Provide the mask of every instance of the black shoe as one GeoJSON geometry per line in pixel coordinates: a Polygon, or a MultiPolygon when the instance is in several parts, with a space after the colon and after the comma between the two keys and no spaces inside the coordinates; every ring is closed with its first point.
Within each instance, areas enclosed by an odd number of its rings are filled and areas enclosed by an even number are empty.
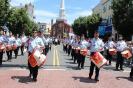
{"type": "Polygon", "coordinates": [[[32,75],[30,73],[28,77],[31,78],[32,78],[32,75]]]}
{"type": "Polygon", "coordinates": [[[116,68],[115,71],[119,71],[120,70],[116,68]]]}
{"type": "Polygon", "coordinates": [[[81,67],[81,69],[84,69],[84,67],[81,67]]]}
{"type": "Polygon", "coordinates": [[[2,66],[2,63],[0,63],[0,66],[2,66]]]}
{"type": "Polygon", "coordinates": [[[124,71],[124,69],[119,69],[122,71],[124,71]]]}
{"type": "Polygon", "coordinates": [[[98,78],[94,78],[96,79],[94,80],[98,82],[100,80],[98,78]]]}
{"type": "Polygon", "coordinates": [[[90,77],[88,77],[88,79],[93,79],[90,77]]]}
{"type": "Polygon", "coordinates": [[[10,62],[11,62],[11,59],[6,60],[10,62]]]}
{"type": "Polygon", "coordinates": [[[133,78],[131,75],[128,77],[133,78]]]}
{"type": "Polygon", "coordinates": [[[76,68],[79,70],[81,70],[81,68],[79,67],[76,68]]]}
{"type": "Polygon", "coordinates": [[[37,82],[37,79],[33,79],[34,82],[37,82]]]}
{"type": "Polygon", "coordinates": [[[130,73],[130,78],[133,78],[133,76],[131,72],[130,73]]]}

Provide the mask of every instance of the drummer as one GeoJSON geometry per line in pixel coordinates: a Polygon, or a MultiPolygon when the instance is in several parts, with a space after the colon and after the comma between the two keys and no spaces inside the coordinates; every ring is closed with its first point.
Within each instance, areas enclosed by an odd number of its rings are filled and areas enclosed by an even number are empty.
{"type": "MultiPolygon", "coordinates": [[[[16,43],[16,41],[14,36],[11,31],[8,38],[9,42],[8,40],[8,45],[12,46],[12,45],[16,43]]],[[[14,50],[11,49],[5,52],[7,52],[8,61],[11,61],[12,57],[12,51],[14,50]]]]}
{"type": "MultiPolygon", "coordinates": [[[[86,49],[87,50],[88,46],[89,45],[87,41],[87,38],[85,38],[85,36],[82,36],[81,43],[80,43],[80,48],[81,48],[81,50],[83,49],[86,49]]],[[[78,61],[78,66],[80,68],[80,65],[81,65],[81,69],[84,69],[85,57],[87,56],[83,55],[80,53],[80,57],[78,61]]],[[[81,51],[80,51],[81,52],[81,51]]]]}
{"type": "MultiPolygon", "coordinates": [[[[74,56],[74,63],[78,62],[78,59],[80,59],[80,40],[79,35],[76,39],[75,43],[74,44],[75,51],[74,56]]],[[[80,69],[79,66],[78,69],[80,69]]]]}
{"type": "Polygon", "coordinates": [[[109,50],[110,49],[112,49],[116,47],[116,43],[115,45],[114,41],[112,41],[112,37],[110,37],[108,41],[106,43],[107,55],[106,59],[109,61],[109,65],[111,65],[112,59],[112,55],[110,55],[109,50]]]}
{"type": "MultiPolygon", "coordinates": [[[[132,56],[131,67],[130,78],[133,78],[133,56],[132,56]]],[[[133,44],[131,47],[132,54],[133,54],[133,44]]]]}
{"type": "Polygon", "coordinates": [[[15,60],[17,58],[19,49],[22,43],[21,44],[21,39],[20,39],[18,34],[15,36],[17,48],[14,50],[15,56],[15,60]]]}
{"type": "MultiPolygon", "coordinates": [[[[3,45],[4,39],[4,32],[5,31],[1,30],[0,35],[0,44],[3,45]]],[[[0,67],[2,65],[3,53],[3,49],[1,49],[0,52],[0,67]]]]}
{"type": "MultiPolygon", "coordinates": [[[[33,49],[34,50],[37,48],[41,49],[40,48],[40,47],[44,47],[44,45],[43,40],[39,37],[37,36],[41,33],[39,31],[38,34],[35,30],[33,33],[33,39],[29,45],[29,46],[28,50],[29,54],[30,57],[31,53],[33,53],[33,49]]],[[[30,77],[33,76],[33,81],[37,81],[38,69],[38,65],[34,66],[36,67],[31,67],[33,66],[29,63],[29,59],[28,62],[28,64],[30,72],[30,76],[29,74],[30,77]]]]}
{"type": "Polygon", "coordinates": [[[27,38],[24,33],[23,33],[21,37],[22,44],[21,47],[21,55],[24,55],[24,50],[27,39],[27,38]]]}
{"type": "MultiPolygon", "coordinates": [[[[94,36],[95,37],[91,39],[89,43],[90,51],[90,55],[92,55],[96,52],[100,52],[101,54],[101,50],[102,51],[104,47],[104,43],[103,43],[102,39],[99,38],[99,32],[97,31],[95,31],[94,36]]],[[[99,72],[100,68],[99,68],[91,61],[90,71],[89,75],[89,79],[92,79],[92,77],[94,69],[95,68],[96,69],[95,73],[96,71],[95,76],[95,81],[99,81],[99,72]]]]}
{"type": "Polygon", "coordinates": [[[69,41],[68,44],[68,57],[70,55],[72,48],[73,37],[71,35],[71,38],[67,41],[69,41]]]}
{"type": "Polygon", "coordinates": [[[120,70],[125,70],[123,68],[124,58],[122,56],[121,52],[125,50],[127,48],[127,44],[126,43],[123,39],[124,38],[120,37],[119,40],[116,45],[117,53],[116,67],[116,71],[119,71],[118,67],[119,68],[120,65],[120,70]]]}

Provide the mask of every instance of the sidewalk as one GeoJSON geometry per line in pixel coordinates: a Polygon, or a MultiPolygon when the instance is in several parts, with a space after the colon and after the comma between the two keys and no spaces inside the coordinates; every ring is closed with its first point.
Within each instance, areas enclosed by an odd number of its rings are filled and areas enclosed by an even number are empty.
{"type": "Polygon", "coordinates": [[[108,71],[101,71],[100,74],[100,80],[101,81],[97,82],[93,80],[88,79],[88,71],[83,70],[79,71],[75,71],[57,70],[51,70],[43,69],[39,70],[38,81],[33,83],[31,79],[27,77],[29,73],[29,71],[24,69],[14,69],[10,70],[12,69],[8,70],[0,70],[0,88],[133,88],[133,79],[131,79],[128,77],[129,73],[127,72],[108,71]]]}

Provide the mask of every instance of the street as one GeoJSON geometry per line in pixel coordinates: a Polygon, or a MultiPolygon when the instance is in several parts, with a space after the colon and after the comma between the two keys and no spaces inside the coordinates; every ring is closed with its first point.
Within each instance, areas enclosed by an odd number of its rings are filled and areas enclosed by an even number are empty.
{"type": "Polygon", "coordinates": [[[93,80],[88,79],[89,70],[90,62],[88,58],[86,58],[85,64],[85,68],[80,70],[77,69],[77,64],[74,64],[72,59],[71,61],[71,56],[69,56],[65,53],[64,53],[62,49],[62,45],[56,45],[58,46],[52,45],[52,49],[49,52],[47,56],[47,60],[45,64],[39,69],[38,80],[37,82],[33,82],[32,79],[28,78],[29,72],[29,71],[27,68],[27,53],[24,54],[24,56],[18,56],[18,58],[16,59],[14,59],[10,62],[6,61],[6,56],[3,57],[5,57],[5,61],[0,69],[0,78],[1,76],[0,83],[0,88],[127,88],[132,88],[133,84],[133,79],[130,79],[129,76],[130,68],[128,67],[124,67],[125,70],[123,71],[114,71],[115,67],[115,62],[112,63],[112,66],[104,66],[100,71],[100,80],[101,81],[97,82],[92,79],[93,80]]]}

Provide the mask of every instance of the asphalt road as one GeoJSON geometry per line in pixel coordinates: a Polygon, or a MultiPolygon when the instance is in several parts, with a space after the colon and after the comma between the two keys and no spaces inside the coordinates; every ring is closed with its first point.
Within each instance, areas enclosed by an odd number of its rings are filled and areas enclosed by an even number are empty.
{"type": "MultiPolygon", "coordinates": [[[[24,56],[21,56],[19,51],[19,55],[17,59],[14,59],[14,54],[11,62],[7,61],[6,54],[4,54],[3,64],[0,68],[0,88],[132,88],[133,86],[133,79],[130,79],[129,76],[130,68],[125,66],[124,69],[126,70],[122,71],[114,71],[115,67],[115,61],[114,63],[113,61],[111,66],[105,66],[101,68],[99,77],[100,81],[98,82],[92,79],[93,80],[88,79],[89,69],[90,64],[90,60],[87,58],[86,57],[85,64],[85,68],[81,70],[78,70],[77,68],[77,64],[74,64],[72,59],[70,55],[69,57],[62,49],[62,45],[56,45],[58,46],[52,45],[52,47],[51,51],[48,52],[46,63],[39,69],[38,80],[37,82],[33,82],[28,76],[29,74],[29,70],[27,70],[27,53],[24,54],[24,56]]],[[[94,77],[95,76],[91,77],[94,78],[94,77]]]]}
{"type": "MultiPolygon", "coordinates": [[[[43,69],[58,69],[73,70],[78,70],[77,67],[78,65],[73,63],[72,57],[67,55],[64,51],[63,53],[62,46],[63,45],[56,45],[58,46],[52,45],[52,47],[51,51],[48,52],[47,57],[46,63],[40,68],[43,69]]],[[[17,59],[14,59],[14,55],[13,54],[13,58],[11,62],[5,60],[7,60],[6,54],[4,54],[3,64],[1,68],[0,66],[0,69],[15,69],[13,68],[17,69],[15,68],[22,69],[26,69],[27,67],[27,52],[24,53],[26,54],[22,55],[24,56],[20,55],[20,51],[19,54],[19,55],[17,59]]],[[[116,65],[115,61],[113,61],[111,66],[107,66],[105,65],[102,69],[102,70],[113,71],[114,71],[115,67],[115,63],[116,65]]],[[[86,58],[85,61],[85,65],[84,69],[81,70],[88,70],[89,72],[90,62],[89,58],[86,58]]],[[[130,68],[125,66],[124,67],[125,70],[123,71],[129,72],[130,70],[130,68]]]]}

